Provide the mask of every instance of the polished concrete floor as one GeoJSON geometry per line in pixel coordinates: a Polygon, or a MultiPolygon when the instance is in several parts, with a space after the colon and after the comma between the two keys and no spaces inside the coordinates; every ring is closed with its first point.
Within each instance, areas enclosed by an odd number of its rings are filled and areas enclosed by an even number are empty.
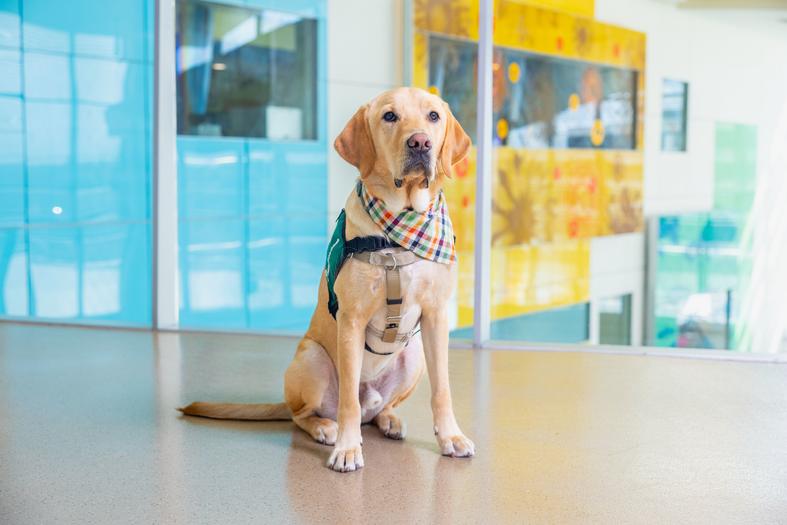
{"type": "Polygon", "coordinates": [[[787,523],[787,365],[576,353],[484,352],[452,351],[451,368],[455,406],[460,423],[476,443],[477,457],[463,460],[440,457],[432,434],[427,384],[423,382],[401,410],[410,430],[404,442],[386,440],[374,427],[364,427],[365,468],[358,473],[336,474],[323,466],[330,449],[315,443],[288,422],[226,422],[179,417],[174,408],[190,400],[272,401],[281,399],[282,373],[294,350],[294,340],[247,336],[172,334],[0,324],[0,520],[1,524],[233,523],[787,523]]]}

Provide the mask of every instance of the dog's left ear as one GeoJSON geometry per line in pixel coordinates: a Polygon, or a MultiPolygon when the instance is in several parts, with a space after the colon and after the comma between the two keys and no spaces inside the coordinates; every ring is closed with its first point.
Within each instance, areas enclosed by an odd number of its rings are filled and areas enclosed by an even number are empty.
{"type": "Polygon", "coordinates": [[[445,137],[441,149],[439,158],[442,170],[449,179],[452,175],[453,166],[463,160],[469,151],[471,144],[470,138],[453,115],[446,103],[446,128],[445,137]]]}
{"type": "Polygon", "coordinates": [[[368,123],[366,118],[368,105],[361,106],[336,139],[334,143],[334,148],[343,159],[358,169],[362,178],[372,172],[376,160],[376,154],[368,123]]]}

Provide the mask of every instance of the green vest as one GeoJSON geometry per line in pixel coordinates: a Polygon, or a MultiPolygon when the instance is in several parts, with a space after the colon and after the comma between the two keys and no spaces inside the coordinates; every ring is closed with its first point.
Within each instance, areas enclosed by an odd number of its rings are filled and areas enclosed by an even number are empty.
{"type": "Polygon", "coordinates": [[[335,319],[338,309],[338,300],[334,289],[334,285],[342,265],[346,258],[346,240],[345,233],[346,215],[343,209],[337,218],[334,231],[328,246],[325,265],[326,279],[329,297],[328,304],[328,310],[335,319]]]}

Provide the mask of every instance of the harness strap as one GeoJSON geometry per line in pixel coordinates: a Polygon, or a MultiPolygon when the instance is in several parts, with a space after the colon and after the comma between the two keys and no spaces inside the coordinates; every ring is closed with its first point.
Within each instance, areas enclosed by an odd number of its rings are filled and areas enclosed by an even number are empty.
{"type": "Polygon", "coordinates": [[[400,251],[402,252],[390,253],[371,252],[353,253],[349,256],[355,259],[366,263],[378,266],[383,266],[387,268],[396,268],[409,265],[424,259],[410,251],[400,251]]]}
{"type": "Polygon", "coordinates": [[[383,356],[393,355],[394,352],[377,352],[371,348],[368,344],[369,343],[365,343],[365,350],[373,354],[383,356]]]}
{"type": "Polygon", "coordinates": [[[401,292],[401,278],[399,268],[395,266],[391,268],[386,267],[386,301],[387,309],[385,325],[383,332],[382,341],[386,343],[390,343],[395,342],[398,333],[401,320],[402,295],[401,292]]]}
{"type": "Polygon", "coordinates": [[[351,257],[367,263],[385,267],[386,276],[386,318],[381,340],[386,343],[392,343],[397,341],[402,316],[401,312],[403,300],[401,289],[401,278],[399,267],[415,263],[422,258],[412,252],[407,251],[396,253],[365,252],[352,254],[351,257]]]}
{"type": "Polygon", "coordinates": [[[346,255],[363,252],[375,252],[386,248],[397,247],[387,237],[375,236],[367,236],[365,237],[356,237],[345,242],[345,251],[346,255]]]}
{"type": "MultiPolygon", "coordinates": [[[[416,325],[410,332],[398,334],[396,338],[396,343],[403,343],[407,345],[414,335],[420,331],[420,326],[416,325]]],[[[377,338],[382,339],[383,334],[383,330],[378,329],[371,323],[367,325],[366,332],[367,336],[372,336],[377,338]]]]}

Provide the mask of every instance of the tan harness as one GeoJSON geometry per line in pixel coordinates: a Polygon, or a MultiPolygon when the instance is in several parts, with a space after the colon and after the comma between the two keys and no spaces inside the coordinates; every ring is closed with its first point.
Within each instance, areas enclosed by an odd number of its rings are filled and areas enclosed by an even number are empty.
{"type": "MultiPolygon", "coordinates": [[[[368,328],[376,335],[380,336],[382,341],[386,343],[401,342],[408,342],[417,330],[400,335],[399,330],[402,317],[402,303],[401,276],[399,268],[416,262],[423,259],[409,250],[396,253],[367,252],[353,253],[349,257],[370,264],[384,267],[386,275],[386,314],[385,327],[381,333],[370,325],[368,328]]],[[[367,344],[367,349],[373,353],[379,354],[370,349],[367,344]]],[[[381,355],[391,355],[386,353],[381,355]]]]}

